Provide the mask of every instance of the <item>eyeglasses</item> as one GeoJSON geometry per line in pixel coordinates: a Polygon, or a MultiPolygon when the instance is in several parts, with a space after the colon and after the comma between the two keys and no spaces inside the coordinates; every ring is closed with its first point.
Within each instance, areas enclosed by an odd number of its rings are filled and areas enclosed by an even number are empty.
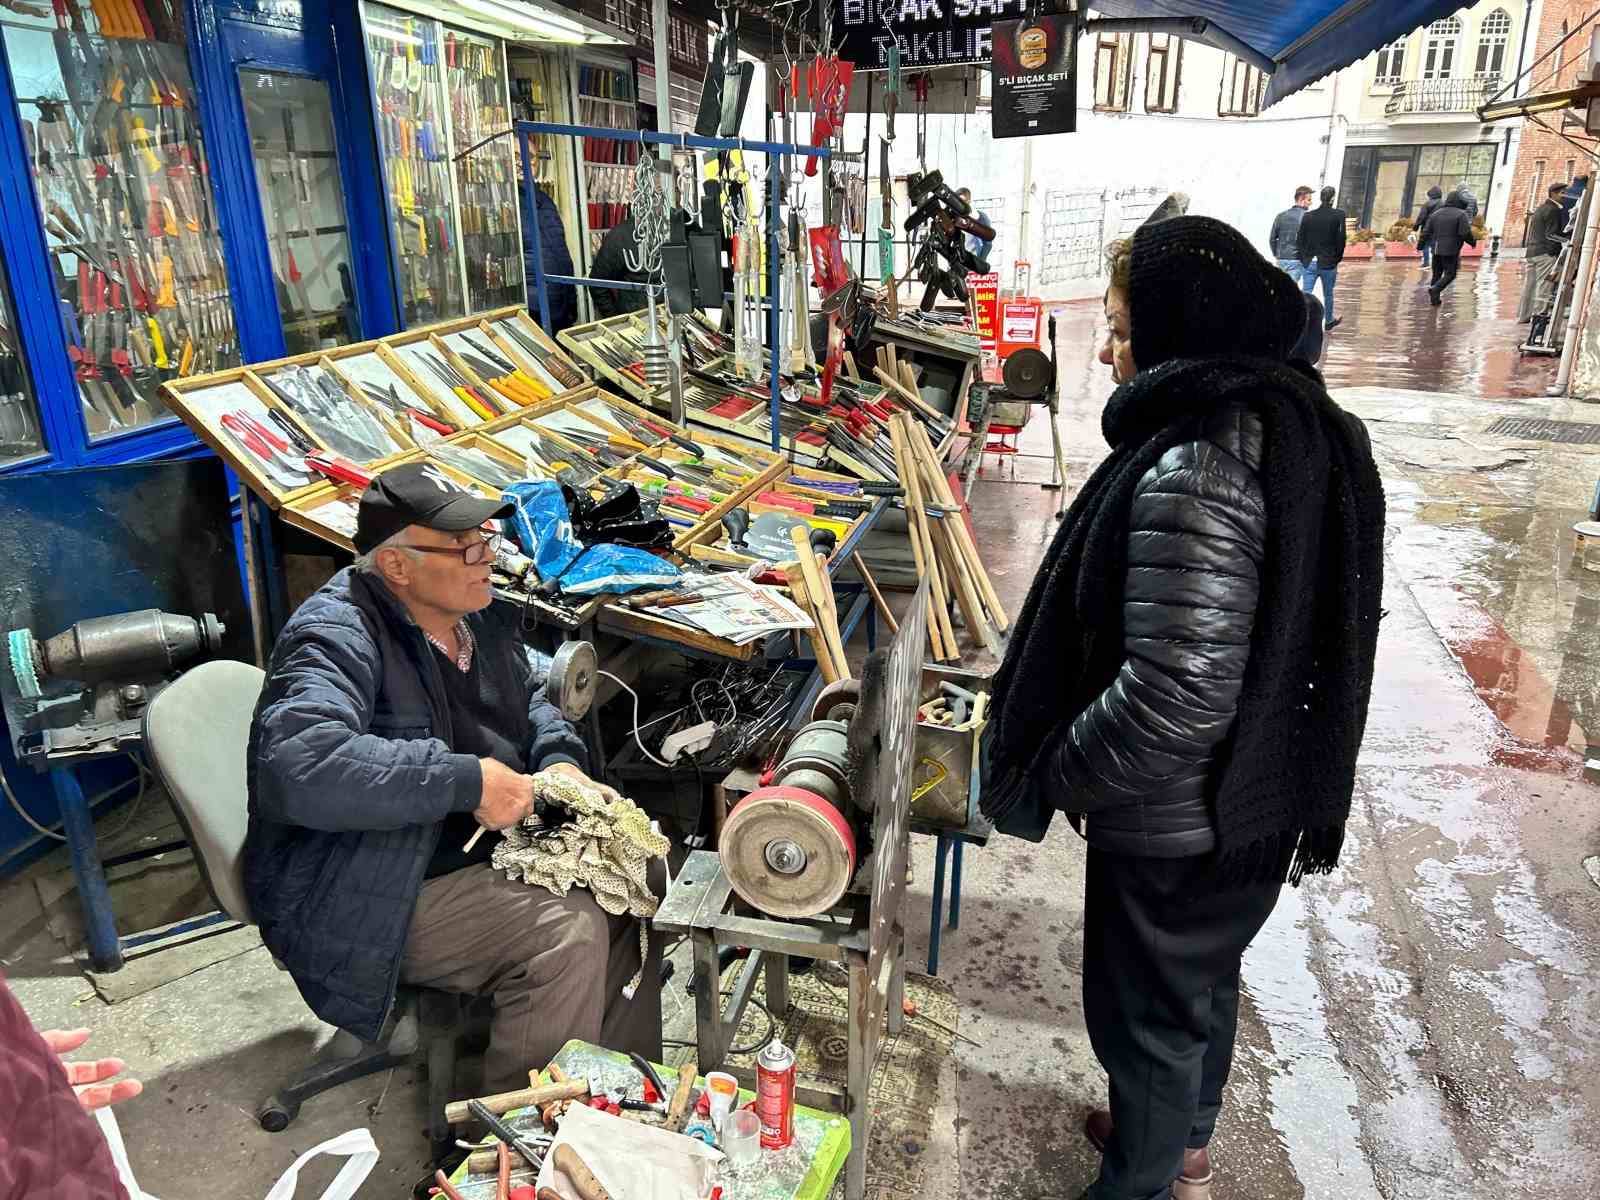
{"type": "Polygon", "coordinates": [[[480,565],[492,556],[492,547],[495,539],[493,534],[480,534],[479,539],[462,546],[439,547],[435,546],[403,545],[404,549],[417,552],[459,556],[465,566],[480,565]]]}

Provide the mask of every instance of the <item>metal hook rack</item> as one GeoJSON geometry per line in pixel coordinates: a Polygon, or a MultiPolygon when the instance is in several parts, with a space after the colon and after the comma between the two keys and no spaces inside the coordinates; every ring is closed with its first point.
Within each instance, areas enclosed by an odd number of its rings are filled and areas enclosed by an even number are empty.
{"type": "MultiPolygon", "coordinates": [[[[531,139],[545,135],[620,141],[638,140],[643,145],[662,145],[719,153],[752,151],[767,156],[770,165],[775,156],[799,155],[825,159],[859,157],[834,153],[826,147],[674,133],[624,130],[559,123],[518,121],[515,126],[522,179],[531,196],[535,185],[532,170],[531,139]]],[[[774,218],[768,221],[766,229],[769,297],[768,338],[770,349],[770,415],[773,450],[781,450],[780,413],[780,371],[782,260],[778,220],[782,171],[769,168],[767,172],[768,203],[774,218]]],[[[542,240],[537,220],[531,226],[533,245],[533,277],[541,325],[549,332],[551,326],[547,283],[553,282],[591,288],[600,287],[621,290],[644,290],[646,285],[584,277],[545,275],[542,262],[542,240]]]]}

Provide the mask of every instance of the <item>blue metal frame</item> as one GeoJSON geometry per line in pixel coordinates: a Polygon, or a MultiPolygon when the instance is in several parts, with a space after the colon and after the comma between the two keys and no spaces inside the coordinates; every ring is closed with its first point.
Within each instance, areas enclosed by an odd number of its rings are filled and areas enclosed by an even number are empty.
{"type": "MultiPolygon", "coordinates": [[[[534,183],[530,137],[543,134],[639,143],[720,152],[755,152],[770,156],[801,156],[827,159],[833,156],[827,147],[640,131],[630,131],[559,123],[518,121],[515,125],[524,188],[532,198],[534,183]]],[[[780,338],[782,289],[780,201],[781,171],[769,170],[768,239],[769,293],[769,341],[771,346],[770,401],[771,449],[781,451],[779,342],[780,338]]],[[[551,332],[547,283],[542,264],[542,243],[537,221],[532,222],[534,278],[540,322],[545,331],[551,332]]],[[[577,286],[643,290],[641,285],[573,276],[557,276],[556,281],[577,286]]]]}

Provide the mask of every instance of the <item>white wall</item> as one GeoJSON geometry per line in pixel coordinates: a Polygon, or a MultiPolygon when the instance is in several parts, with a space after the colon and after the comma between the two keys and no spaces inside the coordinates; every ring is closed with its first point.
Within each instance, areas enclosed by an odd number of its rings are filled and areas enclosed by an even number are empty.
{"type": "MultiPolygon", "coordinates": [[[[1342,132],[1332,116],[1333,80],[1296,95],[1253,118],[1218,118],[1217,110],[1226,54],[1195,42],[1185,45],[1177,114],[1144,114],[1146,37],[1135,38],[1129,114],[1094,112],[1093,38],[1080,42],[1078,133],[1032,138],[1033,172],[1029,245],[1018,247],[1014,233],[1022,200],[1024,139],[992,140],[987,110],[968,117],[929,115],[927,167],[940,169],[952,187],[969,187],[981,204],[987,197],[1004,200],[1004,212],[992,213],[1003,236],[990,257],[1005,286],[1011,284],[1012,264],[1019,256],[1034,263],[1033,292],[1055,300],[1099,296],[1105,284],[1100,274],[1044,282],[1046,210],[1051,193],[1100,193],[1107,218],[1096,234],[1083,224],[1075,226],[1083,242],[1117,236],[1123,205],[1117,193],[1146,189],[1188,192],[1192,212],[1216,217],[1240,228],[1265,255],[1272,218],[1291,204],[1296,185],[1323,186],[1326,170],[1336,179],[1342,159],[1342,132]],[[1327,143],[1331,125],[1335,133],[1332,153],[1327,143]]],[[[898,175],[917,169],[914,115],[904,110],[897,124],[891,169],[898,175]]],[[[883,128],[881,113],[874,117],[868,194],[877,194],[877,143],[883,128]]],[[[843,144],[852,149],[861,146],[866,119],[850,117],[843,144]]],[[[1130,220],[1154,206],[1142,195],[1127,213],[1130,220]]],[[[868,246],[868,272],[873,273],[877,251],[868,246]]],[[[900,222],[906,217],[903,205],[896,210],[900,222]]]]}

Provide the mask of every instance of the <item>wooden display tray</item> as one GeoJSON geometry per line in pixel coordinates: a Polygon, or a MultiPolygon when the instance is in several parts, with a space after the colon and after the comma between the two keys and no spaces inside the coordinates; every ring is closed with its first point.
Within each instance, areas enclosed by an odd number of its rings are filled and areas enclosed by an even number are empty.
{"type": "Polygon", "coordinates": [[[401,402],[470,430],[488,423],[474,413],[471,421],[460,420],[454,396],[448,405],[440,395],[441,385],[430,385],[402,361],[400,370],[394,366],[395,348],[467,331],[485,336],[498,348],[509,343],[516,353],[500,353],[519,365],[528,361],[528,354],[503,331],[509,323],[547,353],[550,366],[563,381],[576,380],[568,390],[591,386],[584,375],[520,308],[505,308],[369,341],[278,359],[165,383],[161,388],[164,402],[273,509],[329,488],[328,481],[307,472],[303,484],[278,477],[260,459],[244,450],[221,425],[223,412],[243,407],[264,420],[275,410],[311,443],[322,447],[322,442],[299,415],[286,407],[264,382],[283,369],[300,366],[316,368],[333,376],[354,404],[377,420],[397,446],[395,453],[359,463],[366,470],[381,469],[414,455],[417,447],[409,429],[361,391],[360,382],[395,388],[401,402]]]}

